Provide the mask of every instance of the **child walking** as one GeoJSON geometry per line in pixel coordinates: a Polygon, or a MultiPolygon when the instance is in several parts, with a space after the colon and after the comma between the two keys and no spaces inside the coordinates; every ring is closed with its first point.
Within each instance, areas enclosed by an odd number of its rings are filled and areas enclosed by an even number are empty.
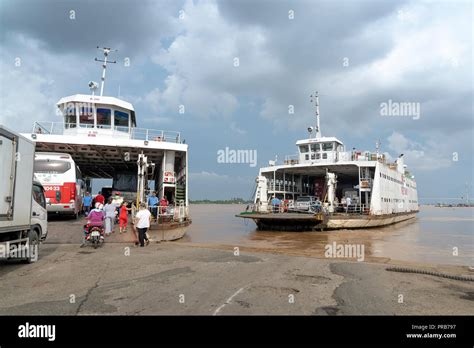
{"type": "Polygon", "coordinates": [[[120,208],[119,219],[119,233],[126,233],[126,229],[128,224],[128,211],[132,210],[130,209],[132,208],[127,208],[127,202],[125,201],[124,200],[120,208]]]}

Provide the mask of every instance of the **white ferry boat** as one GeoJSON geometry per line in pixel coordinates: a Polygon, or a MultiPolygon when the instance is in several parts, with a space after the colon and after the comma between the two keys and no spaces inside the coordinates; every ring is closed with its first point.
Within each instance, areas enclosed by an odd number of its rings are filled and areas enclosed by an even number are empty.
{"type": "Polygon", "coordinates": [[[170,240],[181,238],[184,232],[175,230],[176,227],[183,227],[192,222],[189,216],[188,189],[188,147],[180,132],[153,129],[137,128],[137,118],[132,104],[119,98],[103,95],[107,63],[115,63],[108,60],[111,48],[102,48],[104,59],[95,61],[103,62],[103,69],[100,95],[95,95],[98,84],[92,81],[88,84],[92,94],[78,94],[61,98],[57,103],[58,115],[63,119],[59,122],[35,121],[31,132],[22,135],[36,142],[36,153],[61,153],[70,155],[79,169],[85,183],[92,178],[113,179],[113,191],[128,192],[133,203],[147,202],[147,195],[152,191],[156,191],[158,197],[166,197],[171,205],[158,209],[158,223],[152,228],[163,232],[155,239],[170,240]],[[150,183],[155,184],[151,188],[150,183]]]}
{"type": "Polygon", "coordinates": [[[402,154],[391,164],[384,154],[379,153],[379,142],[375,152],[352,150],[347,152],[343,143],[335,137],[325,137],[321,136],[318,93],[314,97],[316,113],[316,126],[308,128],[309,137],[295,142],[299,153],[294,156],[287,156],[283,164],[278,164],[274,161],[269,161],[269,166],[260,169],[257,179],[253,206],[248,206],[247,211],[236,216],[254,219],[259,229],[290,230],[316,230],[349,228],[363,228],[387,225],[414,218],[418,210],[417,186],[414,176],[407,170],[402,154]]]}

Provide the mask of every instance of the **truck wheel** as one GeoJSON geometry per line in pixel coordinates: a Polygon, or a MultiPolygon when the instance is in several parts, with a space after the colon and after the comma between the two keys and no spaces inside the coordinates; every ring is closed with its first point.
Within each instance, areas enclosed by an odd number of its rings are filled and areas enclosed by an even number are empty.
{"type": "Polygon", "coordinates": [[[38,258],[39,250],[39,239],[38,234],[36,230],[32,230],[29,234],[29,251],[28,256],[25,261],[30,264],[36,262],[38,258]]]}

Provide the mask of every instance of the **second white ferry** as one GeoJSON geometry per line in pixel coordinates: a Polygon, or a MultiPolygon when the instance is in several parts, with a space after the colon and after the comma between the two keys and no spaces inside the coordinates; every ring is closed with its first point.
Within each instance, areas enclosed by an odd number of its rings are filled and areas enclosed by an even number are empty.
{"type": "Polygon", "coordinates": [[[257,177],[254,204],[237,217],[254,219],[259,229],[290,230],[315,230],[349,228],[363,228],[387,225],[414,218],[418,210],[417,186],[414,176],[407,170],[402,154],[390,164],[385,155],[379,152],[379,142],[375,152],[358,150],[346,151],[344,144],[335,137],[325,137],[321,135],[319,111],[319,101],[317,92],[311,99],[315,101],[316,125],[308,128],[309,137],[295,142],[299,153],[295,156],[287,156],[283,164],[278,165],[275,161],[270,161],[268,167],[261,168],[257,177]]]}

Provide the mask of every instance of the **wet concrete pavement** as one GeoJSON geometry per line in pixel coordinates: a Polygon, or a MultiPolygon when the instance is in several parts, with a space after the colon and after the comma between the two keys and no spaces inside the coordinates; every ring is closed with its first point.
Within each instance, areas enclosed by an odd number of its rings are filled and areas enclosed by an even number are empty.
{"type": "Polygon", "coordinates": [[[266,253],[241,252],[237,257],[232,249],[222,250],[168,243],[152,243],[146,248],[131,247],[123,243],[109,243],[98,249],[70,244],[42,244],[40,261],[30,265],[9,262],[0,265],[1,288],[0,293],[0,315],[17,314],[117,314],[121,315],[148,314],[199,314],[210,315],[247,314],[296,314],[313,315],[370,314],[473,314],[473,285],[465,282],[414,274],[387,272],[384,264],[375,264],[326,260],[266,253]],[[398,303],[399,294],[404,295],[404,303],[398,303]]]}
{"type": "MultiPolygon", "coordinates": [[[[405,264],[385,258],[366,258],[365,263],[336,259],[324,259],[310,247],[297,249],[280,248],[274,243],[241,244],[194,243],[187,238],[179,242],[152,243],[144,248],[134,247],[134,237],[129,227],[127,234],[121,235],[117,232],[108,238],[104,246],[97,249],[88,246],[80,248],[83,220],[51,219],[48,240],[40,247],[40,258],[37,263],[29,265],[11,261],[0,262],[0,314],[115,314],[124,315],[147,314],[202,314],[206,315],[253,314],[292,314],[315,315],[372,314],[474,314],[474,287],[472,283],[424,275],[389,272],[385,270],[388,263],[405,264]],[[239,244],[239,254],[235,254],[235,246],[239,244]],[[403,295],[403,303],[399,303],[399,295],[403,295]]],[[[446,265],[442,270],[458,274],[473,274],[466,268],[446,265]]]]}

